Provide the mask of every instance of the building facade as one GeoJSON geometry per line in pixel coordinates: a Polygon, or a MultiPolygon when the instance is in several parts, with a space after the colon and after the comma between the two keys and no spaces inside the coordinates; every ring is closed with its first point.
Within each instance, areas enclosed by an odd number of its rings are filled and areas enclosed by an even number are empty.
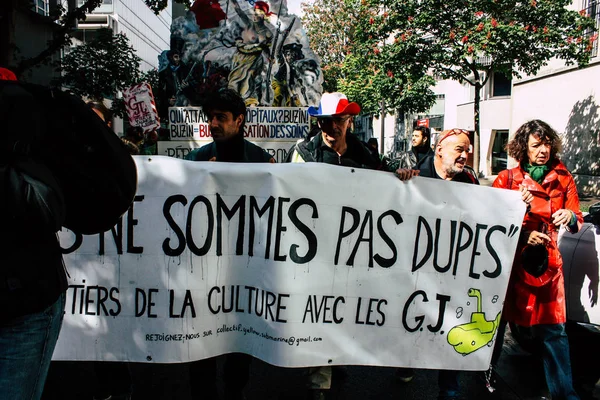
{"type": "MultiPolygon", "coordinates": [[[[170,34],[172,18],[172,0],[168,0],[167,7],[160,13],[156,15],[146,6],[143,0],[103,0],[101,6],[95,9],[85,20],[78,23],[78,31],[75,37],[83,43],[93,38],[95,29],[104,28],[111,28],[115,34],[124,34],[129,40],[141,60],[141,71],[147,71],[158,67],[158,55],[164,50],[170,48],[170,34]]],[[[77,6],[81,6],[86,0],[77,0],[77,6]]]]}

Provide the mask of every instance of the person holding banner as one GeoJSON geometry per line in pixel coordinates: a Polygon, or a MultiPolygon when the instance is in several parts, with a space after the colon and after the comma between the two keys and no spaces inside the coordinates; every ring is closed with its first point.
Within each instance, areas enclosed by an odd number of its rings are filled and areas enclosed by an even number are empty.
{"type": "MultiPolygon", "coordinates": [[[[207,115],[209,127],[213,142],[191,152],[186,156],[186,160],[200,161],[242,162],[247,163],[264,162],[275,163],[275,159],[263,149],[244,139],[244,129],[246,113],[246,107],[244,101],[235,90],[224,88],[216,92],[208,95],[205,99],[203,109],[207,115]]],[[[240,353],[233,353],[225,356],[224,375],[225,396],[226,400],[244,400],[243,390],[249,379],[249,370],[252,356],[240,353]]],[[[218,399],[216,384],[217,361],[215,357],[190,363],[190,383],[193,399],[206,400],[218,399]]]]}
{"type": "Polygon", "coordinates": [[[512,270],[502,314],[503,324],[499,329],[492,360],[492,369],[496,364],[502,350],[504,327],[508,321],[538,342],[547,384],[553,400],[575,400],[579,398],[573,387],[568,340],[565,330],[566,314],[564,281],[561,256],[557,243],[559,228],[564,227],[570,233],[577,233],[583,222],[576,186],[572,176],[558,157],[561,146],[561,141],[556,131],[542,120],[532,120],[522,125],[507,146],[507,154],[520,162],[517,167],[502,171],[494,182],[492,187],[523,191],[529,196],[523,200],[528,203],[528,212],[523,221],[520,240],[512,270]]]}
{"type": "MultiPolygon", "coordinates": [[[[395,172],[400,180],[407,180],[416,175],[431,178],[473,184],[480,184],[473,171],[466,166],[467,158],[470,146],[469,132],[462,129],[449,129],[441,133],[435,147],[435,152],[421,160],[415,169],[399,169],[395,172]]],[[[439,391],[438,400],[458,400],[460,391],[459,371],[447,370],[440,370],[438,377],[439,391]]],[[[397,373],[397,378],[404,382],[411,382],[415,371],[411,368],[398,368],[397,373]]]]}
{"type": "Polygon", "coordinates": [[[205,97],[203,109],[208,118],[208,123],[213,142],[187,153],[186,160],[196,161],[249,162],[264,162],[275,163],[275,159],[266,151],[260,147],[244,139],[244,132],[246,112],[246,105],[238,92],[228,88],[223,88],[205,97]]]}
{"type": "MultiPolygon", "coordinates": [[[[353,116],[358,115],[361,107],[355,102],[349,102],[346,96],[341,92],[323,94],[318,108],[309,107],[308,112],[311,117],[316,117],[318,126],[321,130],[308,141],[299,141],[294,147],[290,158],[291,162],[319,162],[336,165],[358,168],[379,169],[380,163],[357,137],[348,132],[353,116]]],[[[332,374],[332,366],[322,366],[309,369],[308,384],[309,388],[308,399],[325,400],[325,393],[331,388],[332,374]]]]}
{"type": "Polygon", "coordinates": [[[412,147],[411,149],[402,153],[398,160],[398,167],[395,169],[402,168],[407,168],[411,169],[416,167],[420,162],[429,156],[433,155],[433,151],[431,147],[431,131],[428,127],[418,126],[414,128],[411,141],[412,147]]]}

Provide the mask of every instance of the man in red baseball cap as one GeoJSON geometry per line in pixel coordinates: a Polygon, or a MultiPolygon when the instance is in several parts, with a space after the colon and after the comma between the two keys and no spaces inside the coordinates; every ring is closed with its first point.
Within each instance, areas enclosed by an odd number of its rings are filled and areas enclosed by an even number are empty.
{"type": "MultiPolygon", "coordinates": [[[[368,148],[353,134],[349,132],[353,116],[360,113],[360,106],[354,102],[350,102],[343,93],[323,93],[318,109],[310,106],[308,110],[309,115],[316,118],[320,131],[310,139],[297,143],[293,149],[293,155],[289,158],[291,162],[318,162],[356,168],[380,169],[380,160],[374,157],[368,148]]],[[[307,398],[311,400],[325,400],[325,393],[331,388],[332,366],[322,366],[309,369],[307,398]]]]}
{"type": "Polygon", "coordinates": [[[291,162],[322,162],[330,164],[360,168],[379,169],[380,164],[379,160],[374,158],[365,145],[355,136],[348,132],[352,122],[352,118],[360,112],[360,107],[357,103],[349,101],[343,93],[337,92],[333,93],[324,93],[322,97],[318,108],[309,106],[308,112],[310,116],[316,117],[321,133],[316,135],[309,141],[300,142],[294,147],[291,162]]]}

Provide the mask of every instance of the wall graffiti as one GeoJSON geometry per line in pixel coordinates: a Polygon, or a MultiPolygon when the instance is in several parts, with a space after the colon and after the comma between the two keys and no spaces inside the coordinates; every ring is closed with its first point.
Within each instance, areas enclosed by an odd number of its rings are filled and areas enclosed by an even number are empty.
{"type": "Polygon", "coordinates": [[[318,57],[311,49],[299,17],[288,13],[286,0],[261,1],[251,0],[196,0],[184,16],[174,19],[171,28],[171,48],[162,52],[159,58],[159,87],[156,92],[159,99],[159,113],[164,118],[168,112],[168,108],[201,105],[203,94],[224,87],[232,88],[240,93],[248,106],[301,107],[318,104],[322,91],[323,80],[318,57]]]}

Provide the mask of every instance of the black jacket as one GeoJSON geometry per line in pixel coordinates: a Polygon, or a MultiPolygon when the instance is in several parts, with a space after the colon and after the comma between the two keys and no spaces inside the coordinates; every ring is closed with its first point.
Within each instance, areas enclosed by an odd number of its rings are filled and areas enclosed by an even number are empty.
{"type": "MultiPolygon", "coordinates": [[[[432,178],[442,179],[435,170],[434,163],[435,156],[431,155],[422,160],[420,164],[414,169],[420,170],[419,176],[427,177],[432,178]]],[[[465,166],[464,170],[453,177],[452,181],[474,184],[480,184],[472,168],[465,166]]]]}
{"type": "Polygon", "coordinates": [[[190,152],[186,157],[187,160],[198,161],[208,161],[214,157],[216,158],[216,161],[253,163],[258,162],[269,162],[274,157],[262,148],[246,140],[241,135],[232,139],[231,143],[218,144],[214,141],[190,152]]]}
{"type": "Polygon", "coordinates": [[[303,141],[296,144],[292,156],[288,159],[292,162],[320,162],[357,168],[380,169],[381,163],[356,136],[350,133],[346,134],[346,138],[347,150],[341,157],[325,144],[322,138],[322,134],[319,132],[309,141],[303,141]]]}
{"type": "MultiPolygon", "coordinates": [[[[53,227],[47,225],[30,211],[24,216],[16,211],[23,204],[15,204],[16,199],[22,199],[24,193],[31,189],[27,184],[9,179],[9,168],[15,168],[15,151],[13,146],[6,146],[11,138],[16,136],[25,143],[46,133],[46,123],[42,112],[44,105],[26,90],[16,85],[0,85],[0,109],[5,112],[0,113],[0,125],[6,129],[1,137],[0,166],[0,262],[0,326],[16,317],[42,311],[54,303],[67,287],[67,283],[60,245],[53,227]],[[27,121],[28,128],[24,130],[16,129],[22,127],[23,121],[27,121]]],[[[28,206],[35,207],[37,201],[28,199],[28,206]]],[[[35,141],[30,144],[35,145],[35,141]]]]}

